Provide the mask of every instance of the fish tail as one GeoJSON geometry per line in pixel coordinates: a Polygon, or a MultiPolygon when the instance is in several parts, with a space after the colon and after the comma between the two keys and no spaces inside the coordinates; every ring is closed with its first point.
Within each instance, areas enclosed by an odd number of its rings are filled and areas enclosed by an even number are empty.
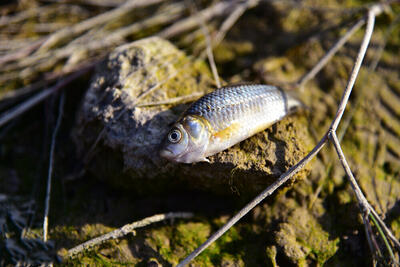
{"type": "Polygon", "coordinates": [[[300,100],[296,97],[294,96],[293,92],[289,93],[287,92],[281,91],[283,97],[283,101],[285,106],[286,113],[291,113],[299,109],[303,108],[307,109],[306,105],[300,100]]]}

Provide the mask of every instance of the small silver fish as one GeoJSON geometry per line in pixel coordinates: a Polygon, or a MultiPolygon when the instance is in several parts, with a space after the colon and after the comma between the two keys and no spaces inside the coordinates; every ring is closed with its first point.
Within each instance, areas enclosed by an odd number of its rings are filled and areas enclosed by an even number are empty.
{"type": "Polygon", "coordinates": [[[275,86],[261,85],[237,85],[235,86],[228,86],[220,88],[202,97],[191,105],[174,125],[163,142],[160,152],[161,156],[171,161],[186,163],[192,163],[202,161],[208,161],[207,157],[224,150],[259,132],[264,130],[290,113],[302,103],[275,86]]]}

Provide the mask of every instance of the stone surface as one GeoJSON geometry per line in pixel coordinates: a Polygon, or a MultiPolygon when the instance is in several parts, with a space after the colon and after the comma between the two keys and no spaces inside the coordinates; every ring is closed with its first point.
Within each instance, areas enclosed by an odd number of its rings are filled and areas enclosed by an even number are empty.
{"type": "Polygon", "coordinates": [[[166,102],[190,95],[197,97],[214,89],[207,66],[201,61],[193,61],[167,41],[153,37],[122,46],[116,49],[98,69],[84,100],[78,119],[75,134],[75,139],[80,153],[88,158],[88,167],[98,176],[124,188],[134,188],[138,191],[165,189],[178,183],[220,193],[231,193],[235,191],[241,193],[259,191],[272,182],[290,167],[302,158],[311,145],[305,118],[300,115],[293,115],[274,125],[268,129],[227,150],[210,157],[210,163],[178,164],[168,162],[158,156],[159,146],[172,124],[186,108],[188,104],[166,102]]]}

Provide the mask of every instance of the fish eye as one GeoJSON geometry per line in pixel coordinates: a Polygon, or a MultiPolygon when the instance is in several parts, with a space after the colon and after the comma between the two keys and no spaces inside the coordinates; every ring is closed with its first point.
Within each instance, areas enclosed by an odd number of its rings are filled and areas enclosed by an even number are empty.
{"type": "Polygon", "coordinates": [[[179,130],[175,129],[171,131],[168,135],[168,139],[171,143],[175,143],[179,142],[182,136],[181,132],[179,130]]]}

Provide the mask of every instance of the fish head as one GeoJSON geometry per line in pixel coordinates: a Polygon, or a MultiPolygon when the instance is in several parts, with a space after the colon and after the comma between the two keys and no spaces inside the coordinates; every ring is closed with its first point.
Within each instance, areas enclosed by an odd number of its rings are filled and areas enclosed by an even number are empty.
{"type": "Polygon", "coordinates": [[[209,143],[210,133],[206,119],[200,116],[192,115],[187,115],[176,123],[174,125],[168,133],[167,136],[163,142],[160,152],[160,156],[174,162],[191,163],[201,161],[206,161],[204,154],[209,143]]]}

